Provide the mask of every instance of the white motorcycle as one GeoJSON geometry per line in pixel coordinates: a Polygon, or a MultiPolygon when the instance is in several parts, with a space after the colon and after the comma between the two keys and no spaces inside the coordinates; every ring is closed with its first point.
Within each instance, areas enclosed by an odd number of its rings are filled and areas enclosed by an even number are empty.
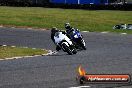
{"type": "Polygon", "coordinates": [[[61,32],[56,32],[54,38],[56,44],[59,45],[59,46],[63,51],[68,53],[70,55],[78,53],[77,52],[72,42],[66,35],[61,32]]]}

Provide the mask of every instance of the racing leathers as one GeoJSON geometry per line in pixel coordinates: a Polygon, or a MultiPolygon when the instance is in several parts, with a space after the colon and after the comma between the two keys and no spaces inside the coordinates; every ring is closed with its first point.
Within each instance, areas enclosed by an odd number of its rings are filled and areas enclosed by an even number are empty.
{"type": "Polygon", "coordinates": [[[68,43],[70,44],[72,42],[68,42],[71,40],[66,36],[66,32],[64,31],[57,31],[59,32],[51,33],[51,38],[55,45],[56,45],[56,49],[57,51],[61,50],[60,46],[59,45],[59,41],[60,43],[61,39],[65,38],[68,43]]]}
{"type": "Polygon", "coordinates": [[[79,31],[79,30],[71,27],[68,29],[66,29],[66,33],[69,38],[71,39],[71,35],[72,36],[74,31],[79,31]]]}

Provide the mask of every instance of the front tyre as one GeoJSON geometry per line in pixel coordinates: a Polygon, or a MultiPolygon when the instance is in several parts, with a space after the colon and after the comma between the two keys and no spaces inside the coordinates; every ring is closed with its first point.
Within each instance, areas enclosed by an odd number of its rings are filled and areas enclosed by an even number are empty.
{"type": "Polygon", "coordinates": [[[64,43],[62,45],[65,50],[65,52],[66,52],[70,55],[72,55],[73,54],[69,47],[64,43]]]}
{"type": "Polygon", "coordinates": [[[82,47],[85,51],[86,49],[86,48],[83,44],[82,47]]]}
{"type": "Polygon", "coordinates": [[[85,42],[82,38],[81,46],[85,51],[86,49],[85,42]]]}

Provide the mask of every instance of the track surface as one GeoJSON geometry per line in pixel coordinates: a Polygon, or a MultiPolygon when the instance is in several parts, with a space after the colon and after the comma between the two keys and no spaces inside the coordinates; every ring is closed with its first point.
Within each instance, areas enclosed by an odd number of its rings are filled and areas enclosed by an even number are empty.
{"type": "MultiPolygon", "coordinates": [[[[66,54],[61,51],[58,54],[54,55],[38,57],[23,59],[0,61],[0,88],[64,88],[75,87],[80,86],[76,81],[75,79],[77,71],[77,66],[82,65],[87,72],[87,73],[92,74],[105,73],[103,74],[109,73],[107,74],[113,73],[117,74],[122,73],[127,73],[131,74],[132,72],[132,35],[125,35],[110,33],[106,34],[96,33],[83,33],[86,42],[87,50],[85,51],[79,51],[76,55],[72,55],[72,56],[66,54]]],[[[25,46],[34,48],[44,48],[48,49],[55,50],[55,46],[54,45],[50,39],[50,31],[40,31],[32,30],[20,29],[4,28],[0,28],[0,45],[4,44],[8,45],[25,46]]],[[[132,86],[130,85],[118,84],[86,84],[92,88],[132,88],[132,86]]]]}

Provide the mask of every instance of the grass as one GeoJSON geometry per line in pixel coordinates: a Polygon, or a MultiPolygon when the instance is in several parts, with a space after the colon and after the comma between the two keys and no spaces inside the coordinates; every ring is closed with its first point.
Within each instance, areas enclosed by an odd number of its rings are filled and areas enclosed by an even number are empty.
{"type": "Polygon", "coordinates": [[[48,53],[45,49],[45,51],[40,49],[36,49],[26,48],[17,47],[13,47],[5,46],[7,47],[1,46],[0,47],[0,59],[13,57],[22,56],[26,56],[39,55],[48,53]]]}
{"type": "Polygon", "coordinates": [[[0,24],[3,25],[9,25],[22,26],[26,26],[36,28],[45,28],[49,29],[55,26],[60,29],[64,29],[64,23],[69,22],[75,27],[79,28],[80,30],[91,31],[98,31],[96,32],[104,31],[119,32],[123,32],[132,33],[132,31],[130,30],[113,30],[112,27],[117,24],[124,23],[128,24],[131,23],[132,23],[132,11],[128,11],[106,10],[92,10],[68,9],[51,8],[33,7],[0,7],[0,24]]]}

